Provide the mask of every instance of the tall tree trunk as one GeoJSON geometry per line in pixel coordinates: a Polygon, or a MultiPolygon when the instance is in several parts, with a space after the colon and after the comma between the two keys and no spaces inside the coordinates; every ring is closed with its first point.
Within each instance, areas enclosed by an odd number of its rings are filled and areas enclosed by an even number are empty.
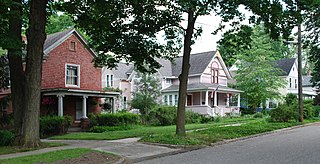
{"type": "Polygon", "coordinates": [[[11,15],[9,19],[9,34],[11,39],[12,37],[15,42],[13,46],[8,49],[8,54],[10,74],[11,90],[11,96],[13,108],[14,118],[14,128],[16,136],[15,145],[21,145],[23,131],[22,127],[23,123],[22,119],[23,119],[25,113],[24,108],[25,107],[24,102],[25,95],[24,94],[24,84],[25,80],[24,75],[22,61],[22,52],[21,48],[22,40],[21,36],[22,20],[22,4],[21,0],[15,0],[15,5],[11,7],[11,15]]]}
{"type": "MultiPolygon", "coordinates": [[[[302,49],[301,32],[301,20],[298,20],[298,105],[299,103],[298,107],[300,116],[299,118],[299,122],[303,122],[304,121],[303,114],[303,110],[302,87],[302,49]]],[[[300,12],[301,14],[299,1],[297,1],[297,10],[299,13],[300,15],[300,12]]]]}
{"type": "Polygon", "coordinates": [[[191,42],[192,37],[194,28],[194,25],[197,17],[195,16],[194,15],[194,11],[190,9],[189,8],[188,17],[188,24],[184,38],[184,46],[183,57],[181,74],[179,76],[179,83],[180,81],[179,87],[179,91],[178,106],[177,115],[176,134],[179,135],[185,135],[185,107],[186,103],[187,87],[188,77],[190,65],[191,42]]]}
{"type": "Polygon", "coordinates": [[[45,31],[46,19],[46,10],[47,0],[31,0],[30,7],[29,23],[29,27],[27,31],[27,41],[28,39],[27,52],[26,64],[25,73],[26,77],[25,86],[25,105],[26,111],[25,116],[23,120],[24,142],[23,147],[35,147],[39,146],[40,142],[39,131],[39,119],[40,107],[41,87],[42,67],[43,51],[43,47],[46,37],[45,31]]]}

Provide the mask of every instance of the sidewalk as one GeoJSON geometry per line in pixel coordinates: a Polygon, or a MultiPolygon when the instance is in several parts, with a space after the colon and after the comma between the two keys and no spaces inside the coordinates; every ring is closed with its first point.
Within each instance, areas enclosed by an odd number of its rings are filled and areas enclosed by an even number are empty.
{"type": "Polygon", "coordinates": [[[177,152],[177,153],[182,149],[178,148],[170,148],[163,146],[156,145],[152,145],[136,142],[141,138],[125,138],[127,139],[113,140],[42,140],[42,142],[56,142],[68,144],[67,146],[54,147],[41,149],[33,151],[23,152],[11,154],[0,155],[0,159],[20,157],[25,156],[39,154],[54,151],[67,149],[78,148],[88,148],[101,151],[110,152],[121,156],[133,162],[140,161],[149,157],[169,154],[177,152]]]}

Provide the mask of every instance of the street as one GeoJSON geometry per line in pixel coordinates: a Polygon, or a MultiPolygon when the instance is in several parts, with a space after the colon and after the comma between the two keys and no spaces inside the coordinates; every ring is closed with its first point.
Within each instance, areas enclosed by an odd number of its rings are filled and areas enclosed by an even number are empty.
{"type": "Polygon", "coordinates": [[[184,163],[189,164],[315,164],[320,163],[320,124],[315,124],[313,125],[289,130],[267,135],[234,142],[222,145],[215,146],[176,155],[139,162],[146,164],[180,164],[184,163]]]}

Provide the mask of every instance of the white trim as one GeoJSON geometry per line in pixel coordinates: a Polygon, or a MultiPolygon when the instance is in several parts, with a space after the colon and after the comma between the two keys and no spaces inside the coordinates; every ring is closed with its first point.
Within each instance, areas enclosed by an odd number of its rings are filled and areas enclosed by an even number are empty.
{"type": "Polygon", "coordinates": [[[64,75],[65,83],[65,87],[73,87],[80,88],[80,80],[81,76],[80,65],[75,64],[65,63],[65,77],[64,75]],[[78,82],[78,85],[75,85],[67,84],[67,66],[72,66],[77,67],[78,79],[77,78],[78,82]]]}

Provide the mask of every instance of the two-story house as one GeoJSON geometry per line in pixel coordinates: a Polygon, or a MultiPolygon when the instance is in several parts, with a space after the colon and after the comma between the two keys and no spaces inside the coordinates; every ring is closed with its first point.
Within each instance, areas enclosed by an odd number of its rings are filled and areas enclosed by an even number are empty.
{"type": "MultiPolygon", "coordinates": [[[[231,78],[230,74],[223,61],[218,51],[211,51],[202,53],[192,54],[190,60],[190,66],[187,90],[186,109],[202,114],[207,115],[214,116],[218,114],[223,116],[227,113],[239,113],[240,101],[240,95],[241,91],[233,89],[228,87],[228,82],[231,78]]],[[[158,61],[162,66],[154,76],[158,78],[161,86],[161,93],[162,95],[159,99],[163,104],[175,106],[178,102],[179,81],[178,77],[181,72],[182,66],[182,57],[178,57],[171,61],[162,59],[158,59],[158,61]]],[[[120,62],[117,69],[103,71],[103,76],[106,80],[111,75],[113,75],[113,86],[121,89],[126,101],[122,101],[119,106],[124,106],[131,98],[132,92],[134,92],[134,82],[135,75],[134,66],[131,64],[127,65],[120,62]]],[[[104,85],[107,85],[106,81],[104,85]]]]}
{"type": "MultiPolygon", "coordinates": [[[[284,97],[289,93],[293,94],[298,95],[298,76],[297,59],[295,58],[291,58],[287,59],[275,60],[275,67],[281,69],[279,70],[283,70],[279,76],[283,78],[287,83],[286,87],[282,88],[279,89],[279,93],[284,97]]],[[[303,87],[303,94],[304,98],[311,98],[315,96],[317,94],[312,89],[305,87],[303,87]]],[[[278,103],[282,101],[283,100],[267,100],[266,104],[266,108],[272,108],[278,105],[278,103]]],[[[234,64],[229,70],[233,76],[236,76],[236,71],[238,70],[237,65],[238,64],[234,64]]],[[[307,76],[303,76],[303,82],[306,86],[311,83],[309,82],[310,78],[307,79],[307,76]]],[[[236,83],[236,80],[232,82],[236,83]]],[[[236,63],[239,62],[238,60],[236,63]]]]}
{"type": "Polygon", "coordinates": [[[44,45],[44,58],[42,66],[42,77],[41,92],[42,96],[41,101],[41,107],[40,114],[45,115],[50,114],[59,116],[68,115],[72,117],[75,123],[79,122],[82,118],[86,119],[89,112],[97,113],[101,113],[100,98],[104,98],[109,97],[114,99],[119,93],[115,92],[106,92],[102,90],[101,68],[96,68],[92,62],[92,59],[96,56],[95,52],[88,48],[87,44],[83,37],[75,30],[72,29],[48,35],[44,45]]]}

